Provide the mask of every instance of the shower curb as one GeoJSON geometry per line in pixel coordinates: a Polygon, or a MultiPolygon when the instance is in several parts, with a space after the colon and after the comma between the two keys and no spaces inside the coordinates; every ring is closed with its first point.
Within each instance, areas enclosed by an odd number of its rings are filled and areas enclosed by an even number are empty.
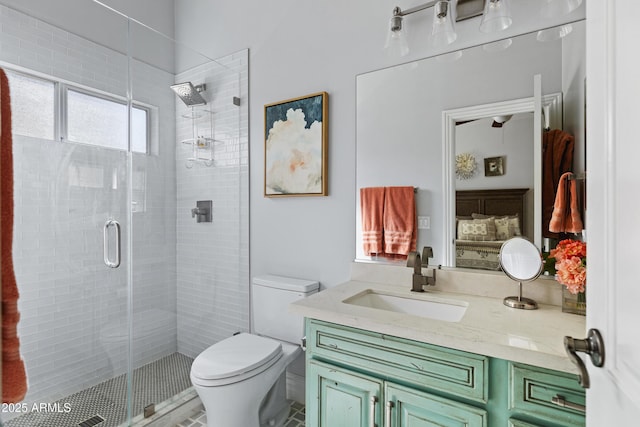
{"type": "MultiPolygon", "coordinates": [[[[149,418],[145,418],[141,415],[134,417],[130,426],[135,427],[172,427],[199,412],[204,410],[204,407],[194,388],[190,387],[179,394],[169,403],[161,404],[156,407],[156,413],[149,418]]],[[[118,427],[126,427],[127,425],[123,424],[118,427]]]]}

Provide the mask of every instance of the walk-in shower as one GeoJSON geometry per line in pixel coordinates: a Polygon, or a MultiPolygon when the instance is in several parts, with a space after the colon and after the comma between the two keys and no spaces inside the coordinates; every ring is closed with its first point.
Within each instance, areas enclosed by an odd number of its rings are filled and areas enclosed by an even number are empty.
{"type": "Polygon", "coordinates": [[[18,332],[30,387],[18,410],[1,413],[3,423],[10,427],[97,425],[101,427],[128,425],[189,398],[191,360],[212,343],[249,328],[248,227],[248,179],[247,106],[234,104],[234,97],[247,97],[247,51],[212,60],[93,0],[56,2],[60,15],[40,10],[38,1],[0,0],[0,65],[8,74],[12,97],[14,177],[14,228],[13,257],[20,296],[18,307],[21,314],[18,332]],[[190,170],[183,166],[193,153],[182,141],[192,136],[194,108],[207,109],[214,117],[204,117],[210,132],[205,136],[220,142],[211,146],[213,161],[207,166],[195,162],[190,170]],[[213,222],[195,222],[190,212],[198,200],[212,200],[213,222]],[[186,81],[192,90],[190,107],[177,98],[170,87],[186,81]],[[66,18],[70,15],[83,17],[83,26],[66,18]],[[198,92],[200,83],[206,85],[206,92],[198,92]]]}

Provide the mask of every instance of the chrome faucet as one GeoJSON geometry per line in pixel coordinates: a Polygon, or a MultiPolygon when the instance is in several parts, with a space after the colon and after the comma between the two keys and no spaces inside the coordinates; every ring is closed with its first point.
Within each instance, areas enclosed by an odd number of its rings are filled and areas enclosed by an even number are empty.
{"type": "Polygon", "coordinates": [[[422,267],[428,267],[428,259],[433,257],[433,252],[431,247],[424,247],[423,250],[422,260],[419,252],[411,252],[408,256],[407,263],[407,267],[413,267],[414,271],[412,277],[412,285],[411,292],[424,292],[423,286],[435,286],[436,278],[436,272],[433,268],[431,277],[422,275],[422,267]]]}

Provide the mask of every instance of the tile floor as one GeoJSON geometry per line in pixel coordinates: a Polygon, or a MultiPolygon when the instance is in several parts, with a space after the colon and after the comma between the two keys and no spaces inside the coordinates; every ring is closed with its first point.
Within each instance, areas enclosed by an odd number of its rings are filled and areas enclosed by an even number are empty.
{"type": "MultiPolygon", "coordinates": [[[[111,427],[119,426],[126,418],[126,404],[127,382],[124,374],[90,388],[66,397],[58,401],[59,406],[70,405],[71,413],[44,413],[32,412],[5,422],[5,427],[75,427],[82,426],[111,427]]],[[[133,408],[135,414],[142,413],[144,406],[150,403],[159,403],[177,394],[191,386],[189,372],[193,359],[179,353],[175,353],[134,370],[133,375],[133,408]]]]}
{"type": "MultiPolygon", "coordinates": [[[[284,427],[305,427],[305,406],[297,402],[294,402],[291,407],[290,413],[284,427]]],[[[206,415],[204,411],[201,411],[176,425],[176,427],[206,427],[206,415]]]]}

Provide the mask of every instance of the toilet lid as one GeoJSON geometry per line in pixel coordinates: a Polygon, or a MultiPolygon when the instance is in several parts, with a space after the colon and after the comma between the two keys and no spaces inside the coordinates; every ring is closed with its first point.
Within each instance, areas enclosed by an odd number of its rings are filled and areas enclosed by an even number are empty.
{"type": "Polygon", "coordinates": [[[195,359],[191,368],[191,375],[201,380],[213,380],[237,376],[257,368],[280,356],[282,349],[280,342],[271,339],[245,333],[240,333],[210,346],[195,359]]]}

